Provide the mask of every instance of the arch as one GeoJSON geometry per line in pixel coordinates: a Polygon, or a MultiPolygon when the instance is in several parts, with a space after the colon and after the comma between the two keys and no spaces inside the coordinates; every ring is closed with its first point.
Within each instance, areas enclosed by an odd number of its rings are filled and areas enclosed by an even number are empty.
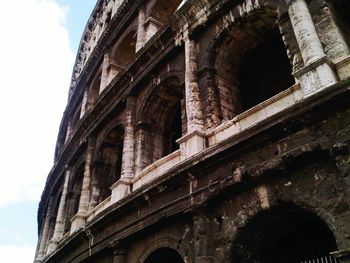
{"type": "Polygon", "coordinates": [[[100,68],[96,73],[89,86],[88,89],[87,99],[86,108],[85,110],[87,110],[91,108],[97,99],[99,95],[100,88],[101,82],[102,73],[102,69],[100,68]]]}
{"type": "Polygon", "coordinates": [[[147,246],[141,254],[137,261],[137,263],[160,263],[164,261],[165,262],[170,263],[181,263],[183,262],[184,254],[182,250],[181,249],[179,242],[173,239],[167,238],[163,238],[165,239],[160,239],[155,242],[154,242],[147,246]],[[170,262],[171,258],[173,258],[176,260],[170,262]],[[165,260],[161,257],[164,257],[165,255],[165,260]]]}
{"type": "Polygon", "coordinates": [[[136,50],[136,29],[132,25],[123,34],[113,46],[110,52],[110,64],[108,68],[108,74],[110,80],[122,70],[125,68],[129,61],[135,56],[136,50]]]}
{"type": "Polygon", "coordinates": [[[107,129],[103,135],[98,143],[94,159],[95,160],[94,165],[92,181],[92,192],[90,204],[93,208],[95,206],[106,198],[111,195],[110,186],[115,182],[120,179],[121,172],[122,156],[123,150],[124,132],[124,128],[122,124],[119,123],[115,124],[107,129]]]}
{"type": "Polygon", "coordinates": [[[184,263],[183,259],[182,258],[177,252],[176,250],[166,247],[162,247],[164,248],[159,248],[159,249],[151,253],[148,258],[143,262],[146,263],[166,263],[164,262],[171,263],[184,263]]]}
{"type": "Polygon", "coordinates": [[[143,163],[141,169],[158,159],[171,153],[179,148],[176,140],[182,136],[186,131],[186,125],[184,116],[185,110],[183,99],[184,93],[184,85],[176,75],[169,76],[168,74],[167,78],[160,80],[158,84],[151,86],[148,92],[141,103],[137,116],[137,120],[139,124],[136,135],[139,139],[144,141],[142,149],[137,149],[138,153],[144,157],[138,159],[148,160],[147,163],[143,163]]]}
{"type": "Polygon", "coordinates": [[[235,238],[232,254],[232,262],[238,263],[243,262],[277,263],[281,262],[290,263],[299,262],[325,256],[337,250],[337,244],[334,236],[327,224],[319,217],[315,214],[292,204],[279,204],[261,212],[248,221],[246,225],[239,229],[235,238]]]}
{"type": "Polygon", "coordinates": [[[224,120],[232,119],[236,115],[244,111],[290,87],[295,83],[292,71],[291,58],[288,57],[286,49],[279,26],[276,22],[279,17],[278,9],[282,8],[267,6],[262,6],[241,15],[229,24],[225,25],[224,29],[217,35],[215,40],[211,45],[211,49],[208,53],[208,64],[216,70],[215,77],[219,95],[220,107],[224,120]]]}

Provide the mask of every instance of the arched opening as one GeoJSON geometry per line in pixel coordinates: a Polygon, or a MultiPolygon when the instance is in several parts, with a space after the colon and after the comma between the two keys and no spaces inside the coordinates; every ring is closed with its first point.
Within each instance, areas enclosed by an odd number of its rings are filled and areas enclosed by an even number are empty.
{"type": "Polygon", "coordinates": [[[120,40],[118,40],[114,46],[111,51],[110,57],[110,61],[108,69],[108,82],[110,82],[119,72],[125,68],[129,61],[131,61],[134,56],[135,56],[136,48],[136,31],[134,30],[128,30],[130,31],[125,34],[127,35],[122,36],[120,40]]]}
{"type": "Polygon", "coordinates": [[[121,170],[123,147],[124,129],[122,125],[117,125],[107,133],[100,145],[94,167],[93,177],[93,181],[92,183],[93,187],[91,200],[92,206],[96,205],[112,194],[110,189],[111,185],[120,179],[121,174],[121,170]]]}
{"type": "Polygon", "coordinates": [[[254,48],[246,53],[240,65],[238,74],[239,78],[241,99],[242,105],[242,110],[246,110],[275,95],[293,85],[295,81],[292,75],[292,67],[288,59],[283,41],[278,30],[272,30],[266,34],[265,39],[254,48]]]}
{"type": "Polygon", "coordinates": [[[150,254],[144,262],[145,263],[184,263],[183,259],[182,258],[179,254],[178,252],[173,249],[165,247],[164,248],[160,248],[150,254]]]}
{"type": "Polygon", "coordinates": [[[256,216],[244,227],[240,229],[235,240],[232,259],[232,263],[254,262],[265,263],[295,263],[324,257],[329,255],[329,253],[337,250],[337,246],[333,234],[325,222],[316,215],[291,205],[284,205],[275,207],[256,216]]]}
{"type": "Polygon", "coordinates": [[[101,72],[102,71],[98,72],[92,81],[89,88],[88,93],[86,108],[86,110],[90,109],[93,105],[97,99],[99,95],[99,93],[101,82],[101,72]]]}
{"type": "Polygon", "coordinates": [[[66,215],[65,226],[65,232],[69,232],[71,227],[71,223],[70,221],[75,214],[77,214],[79,207],[80,198],[82,186],[83,179],[84,175],[85,163],[83,163],[74,171],[73,176],[70,181],[69,186],[67,197],[66,215]]]}
{"type": "Polygon", "coordinates": [[[173,78],[169,78],[153,88],[149,95],[145,99],[145,104],[141,109],[139,121],[147,125],[140,126],[137,132],[137,137],[145,142],[141,145],[142,149],[136,149],[142,162],[141,169],[160,158],[169,154],[180,148],[176,141],[185,133],[186,125],[183,117],[185,109],[183,101],[183,93],[184,87],[177,78],[173,78]],[[144,163],[144,160],[148,160],[149,163],[144,163]]]}
{"type": "Polygon", "coordinates": [[[295,83],[292,73],[292,67],[278,26],[275,21],[277,21],[277,15],[271,11],[262,9],[252,13],[235,24],[224,33],[217,43],[215,64],[216,72],[216,82],[218,89],[222,114],[224,120],[228,120],[240,113],[258,104],[288,88],[295,83]]]}

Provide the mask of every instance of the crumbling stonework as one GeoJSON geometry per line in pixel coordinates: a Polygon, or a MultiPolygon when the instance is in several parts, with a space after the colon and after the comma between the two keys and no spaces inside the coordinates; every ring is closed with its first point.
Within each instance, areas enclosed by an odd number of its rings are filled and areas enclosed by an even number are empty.
{"type": "Polygon", "coordinates": [[[349,0],[310,0],[211,0],[163,1],[99,0],[89,20],[81,42],[73,73],[68,102],[58,136],[54,165],[48,177],[38,211],[38,243],[35,262],[81,262],[152,263],[166,261],[170,263],[240,263],[249,262],[272,263],[313,261],[350,262],[350,89],[350,58],[349,54],[350,22],[345,11],[350,9],[349,0]]]}

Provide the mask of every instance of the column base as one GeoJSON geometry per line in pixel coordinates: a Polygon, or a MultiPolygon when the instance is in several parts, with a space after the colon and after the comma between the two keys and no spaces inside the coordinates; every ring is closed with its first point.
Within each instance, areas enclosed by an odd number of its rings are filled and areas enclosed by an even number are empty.
{"type": "Polygon", "coordinates": [[[206,148],[206,139],[205,134],[199,131],[194,131],[180,138],[176,141],[180,145],[181,155],[181,160],[187,159],[188,158],[200,152],[206,148]]]}
{"type": "Polygon", "coordinates": [[[328,57],[324,56],[308,65],[298,71],[292,74],[299,80],[304,96],[310,95],[317,91],[321,90],[333,84],[337,81],[337,77],[333,69],[334,65],[333,64],[328,57]]]}
{"type": "Polygon", "coordinates": [[[112,191],[111,196],[111,203],[113,203],[117,202],[126,196],[130,194],[131,190],[130,187],[132,183],[131,180],[131,178],[122,178],[120,179],[110,187],[111,191],[112,191]]]}
{"type": "Polygon", "coordinates": [[[74,215],[70,221],[71,221],[71,225],[70,234],[72,234],[85,226],[86,220],[86,215],[81,213],[76,213],[78,214],[74,215]]]}

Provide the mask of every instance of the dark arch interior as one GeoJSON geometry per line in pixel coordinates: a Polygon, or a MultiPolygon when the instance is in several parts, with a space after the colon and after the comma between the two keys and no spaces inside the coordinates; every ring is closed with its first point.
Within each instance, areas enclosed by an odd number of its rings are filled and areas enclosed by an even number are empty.
{"type": "Polygon", "coordinates": [[[295,263],[328,255],[331,252],[337,250],[336,242],[332,233],[326,224],[319,218],[315,215],[292,206],[274,208],[257,216],[245,227],[240,230],[234,245],[232,263],[254,262],[265,263],[295,263]]]}
{"type": "Polygon", "coordinates": [[[332,9],[332,11],[335,15],[335,19],[343,34],[348,45],[350,45],[350,18],[349,14],[350,6],[350,1],[348,0],[328,0],[332,9]]]}
{"type": "Polygon", "coordinates": [[[183,114],[184,114],[185,110],[183,106],[183,99],[184,87],[177,78],[169,78],[161,83],[161,84],[153,88],[148,97],[145,105],[142,109],[140,118],[145,123],[149,123],[150,128],[147,132],[145,129],[145,151],[152,155],[147,158],[151,162],[155,161],[171,153],[179,148],[179,145],[175,141],[180,138],[185,131],[185,126],[183,114]]]}
{"type": "Polygon", "coordinates": [[[179,149],[179,144],[175,142],[182,136],[182,128],[181,107],[181,100],[180,100],[176,102],[176,103],[173,107],[173,108],[170,115],[169,113],[169,117],[170,125],[168,129],[165,133],[164,140],[165,138],[165,145],[163,155],[164,156],[178,149],[179,149]]]}
{"type": "Polygon", "coordinates": [[[292,68],[287,56],[284,44],[280,34],[276,29],[267,35],[264,41],[259,44],[258,46],[247,52],[239,68],[239,73],[240,90],[243,110],[248,109],[273,96],[286,89],[294,84],[294,79],[292,75],[292,68]]]}
{"type": "Polygon", "coordinates": [[[81,194],[82,183],[84,174],[84,168],[85,164],[83,162],[79,167],[74,173],[70,183],[71,186],[68,193],[67,198],[67,204],[66,211],[67,219],[65,222],[65,232],[69,232],[71,224],[70,219],[78,212],[80,196],[81,194]]]}
{"type": "Polygon", "coordinates": [[[122,156],[123,148],[124,130],[123,126],[119,125],[109,131],[103,140],[100,147],[98,155],[98,160],[96,164],[95,176],[96,176],[99,183],[100,191],[100,198],[99,202],[103,201],[106,198],[111,194],[110,186],[118,180],[120,179],[121,173],[122,156]]]}
{"type": "Polygon", "coordinates": [[[184,262],[180,255],[174,249],[168,248],[161,248],[151,253],[147,258],[144,263],[184,263],[184,262]]]}

